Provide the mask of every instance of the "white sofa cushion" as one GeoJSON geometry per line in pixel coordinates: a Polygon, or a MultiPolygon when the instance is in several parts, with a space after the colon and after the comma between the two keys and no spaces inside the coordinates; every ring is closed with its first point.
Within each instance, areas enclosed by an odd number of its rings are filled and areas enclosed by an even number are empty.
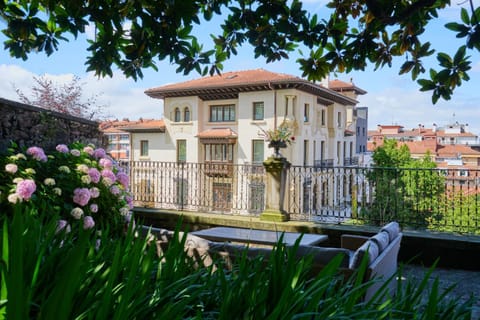
{"type": "Polygon", "coordinates": [[[398,223],[399,222],[393,221],[382,227],[381,231],[383,231],[387,232],[389,236],[390,242],[397,237],[400,232],[400,227],[398,223]]]}
{"type": "Polygon", "coordinates": [[[368,251],[368,265],[369,265],[377,258],[379,254],[379,250],[378,246],[374,241],[370,240],[368,240],[354,252],[354,253],[349,264],[349,269],[354,269],[359,267],[364,256],[368,251]]]}
{"type": "Polygon", "coordinates": [[[389,235],[386,231],[382,231],[369,238],[376,243],[379,249],[379,253],[383,252],[388,245],[390,241],[389,235]]]}

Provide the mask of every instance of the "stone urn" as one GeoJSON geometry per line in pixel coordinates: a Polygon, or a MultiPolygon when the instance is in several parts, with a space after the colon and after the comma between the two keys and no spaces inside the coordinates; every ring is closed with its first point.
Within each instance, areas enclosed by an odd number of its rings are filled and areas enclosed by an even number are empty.
{"type": "Polygon", "coordinates": [[[286,142],[282,140],[273,140],[269,142],[268,147],[274,149],[274,157],[279,158],[283,156],[279,153],[280,148],[286,148],[287,146],[286,142]]]}

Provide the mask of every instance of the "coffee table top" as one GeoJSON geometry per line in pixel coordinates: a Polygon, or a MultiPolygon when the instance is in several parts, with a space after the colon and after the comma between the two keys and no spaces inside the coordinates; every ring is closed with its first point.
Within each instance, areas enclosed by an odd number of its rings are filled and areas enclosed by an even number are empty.
{"type": "MultiPolygon", "coordinates": [[[[282,231],[271,231],[263,230],[228,227],[216,227],[192,232],[191,234],[213,241],[222,241],[252,243],[259,244],[272,245],[277,244],[282,234],[282,231]]],[[[301,236],[300,245],[315,245],[327,240],[329,236],[325,235],[313,234],[305,233],[305,234],[293,232],[283,232],[283,242],[288,245],[293,245],[297,239],[301,236]]]]}

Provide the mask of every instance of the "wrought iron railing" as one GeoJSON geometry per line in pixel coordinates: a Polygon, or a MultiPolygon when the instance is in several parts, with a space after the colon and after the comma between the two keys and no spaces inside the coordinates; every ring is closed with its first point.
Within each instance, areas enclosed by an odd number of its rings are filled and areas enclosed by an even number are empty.
{"type": "Polygon", "coordinates": [[[198,211],[231,214],[250,214],[257,215],[264,210],[266,177],[263,165],[204,164],[194,163],[181,163],[142,161],[135,161],[130,163],[131,190],[134,196],[135,204],[141,206],[169,209],[198,211]]]}
{"type": "MultiPolygon", "coordinates": [[[[398,221],[405,227],[480,234],[480,170],[401,169],[387,168],[313,166],[309,167],[291,166],[287,172],[286,187],[284,207],[290,215],[291,219],[299,220],[344,223],[359,222],[380,225],[392,220],[398,221]]],[[[223,164],[218,174],[214,174],[211,164],[139,161],[129,163],[131,186],[136,205],[157,208],[228,214],[258,215],[265,209],[267,184],[266,174],[262,165],[241,165],[223,164]]]]}

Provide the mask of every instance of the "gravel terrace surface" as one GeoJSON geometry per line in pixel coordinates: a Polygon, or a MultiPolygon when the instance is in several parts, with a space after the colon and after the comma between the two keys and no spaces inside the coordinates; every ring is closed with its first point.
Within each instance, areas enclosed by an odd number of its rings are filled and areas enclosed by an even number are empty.
{"type": "MultiPolygon", "coordinates": [[[[439,281],[440,290],[445,289],[454,284],[457,284],[449,295],[449,297],[466,300],[473,294],[476,300],[473,310],[472,319],[479,320],[480,318],[480,271],[472,271],[453,269],[448,269],[436,268],[433,272],[429,280],[430,283],[433,283],[434,279],[438,277],[439,281]]],[[[404,265],[404,276],[410,279],[415,279],[422,280],[425,274],[428,270],[428,268],[412,265],[404,265]]]]}

